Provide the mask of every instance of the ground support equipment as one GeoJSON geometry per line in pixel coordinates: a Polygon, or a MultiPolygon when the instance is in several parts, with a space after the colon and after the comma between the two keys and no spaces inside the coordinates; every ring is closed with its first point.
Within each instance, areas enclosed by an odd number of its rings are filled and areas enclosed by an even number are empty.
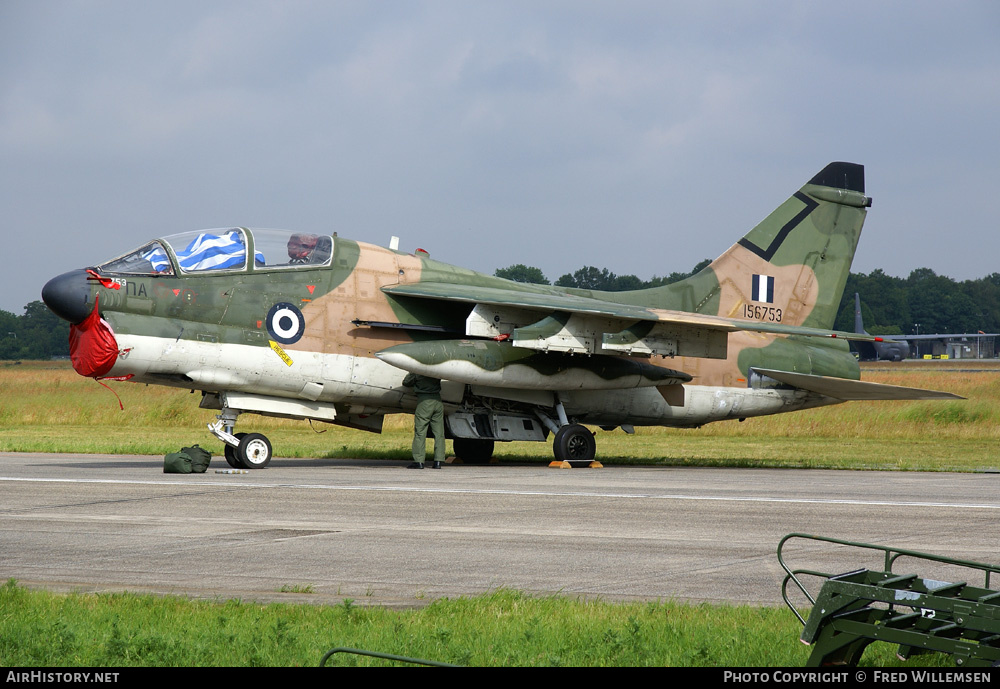
{"type": "Polygon", "coordinates": [[[948,558],[920,552],[797,533],[784,536],[778,547],[778,560],[786,574],[782,583],[782,598],[803,625],[801,640],[813,647],[807,666],[857,665],[865,648],[876,640],[899,645],[897,653],[904,660],[917,655],[936,652],[950,654],[956,665],[963,667],[1000,666],[1000,592],[991,587],[991,580],[1000,581],[1000,566],[948,558]],[[859,569],[839,574],[800,569],[792,570],[785,564],[783,547],[794,538],[852,547],[884,554],[884,567],[859,569]],[[946,566],[949,572],[957,571],[983,578],[983,586],[970,585],[967,581],[944,581],[893,571],[894,565],[904,557],[908,568],[915,559],[925,569],[946,566]],[[788,597],[788,582],[793,582],[812,606],[806,620],[798,611],[788,597]],[[824,579],[817,596],[813,596],[802,582],[805,576],[824,579]]]}

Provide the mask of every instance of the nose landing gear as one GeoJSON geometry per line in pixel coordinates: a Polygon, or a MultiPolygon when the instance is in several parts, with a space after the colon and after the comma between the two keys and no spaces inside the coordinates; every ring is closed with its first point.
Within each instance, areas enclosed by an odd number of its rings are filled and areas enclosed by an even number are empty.
{"type": "Polygon", "coordinates": [[[273,455],[272,446],[267,437],[259,433],[233,433],[235,423],[240,411],[228,408],[223,408],[215,423],[208,424],[208,430],[225,444],[224,455],[227,462],[232,468],[257,469],[263,469],[268,465],[273,455]]]}
{"type": "Polygon", "coordinates": [[[236,452],[241,464],[248,469],[261,469],[266,467],[272,458],[272,447],[267,437],[258,433],[248,433],[242,438],[236,452]]]}

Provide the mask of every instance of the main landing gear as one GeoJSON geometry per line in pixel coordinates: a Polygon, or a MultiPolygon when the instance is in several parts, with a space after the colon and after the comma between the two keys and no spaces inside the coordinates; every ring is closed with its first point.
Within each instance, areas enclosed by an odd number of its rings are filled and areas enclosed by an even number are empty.
{"type": "Polygon", "coordinates": [[[559,420],[558,424],[547,415],[536,409],[536,415],[543,424],[554,434],[553,449],[555,460],[550,466],[562,468],[579,467],[602,467],[600,463],[595,461],[596,451],[596,441],[592,432],[584,426],[578,423],[570,423],[562,403],[557,394],[555,409],[559,420]]]}
{"type": "Polygon", "coordinates": [[[553,451],[557,462],[582,463],[590,464],[594,460],[596,453],[596,441],[593,433],[585,427],[579,424],[571,424],[560,427],[556,433],[553,443],[553,451]]]}
{"type": "Polygon", "coordinates": [[[217,415],[218,421],[208,425],[208,430],[225,444],[224,453],[227,462],[232,468],[249,469],[263,469],[268,465],[273,455],[271,443],[265,435],[258,433],[233,433],[236,420],[240,412],[229,408],[224,408],[221,413],[217,415]]]}

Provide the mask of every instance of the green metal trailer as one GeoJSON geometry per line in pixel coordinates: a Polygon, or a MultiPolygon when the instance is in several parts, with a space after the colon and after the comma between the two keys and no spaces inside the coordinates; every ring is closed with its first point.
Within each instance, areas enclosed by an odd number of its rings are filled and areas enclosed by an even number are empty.
{"type": "Polygon", "coordinates": [[[783,600],[803,625],[801,641],[813,647],[807,666],[856,665],[868,645],[876,641],[898,644],[898,656],[905,660],[916,655],[936,652],[950,654],[958,667],[1000,666],[1000,594],[990,582],[1000,582],[1000,566],[950,558],[915,551],[792,532],[781,540],[777,550],[779,563],[786,573],[781,586],[783,600]],[[882,568],[863,568],[841,573],[830,573],[804,569],[791,569],[785,562],[787,543],[799,539],[854,548],[871,558],[872,553],[881,554],[882,568]],[[942,581],[900,571],[900,560],[908,567],[918,564],[922,568],[947,567],[949,572],[960,572],[982,580],[982,585],[973,585],[966,581],[942,581]],[[804,618],[789,598],[789,583],[793,583],[812,607],[804,618]],[[818,595],[814,596],[804,582],[822,579],[818,595]]]}

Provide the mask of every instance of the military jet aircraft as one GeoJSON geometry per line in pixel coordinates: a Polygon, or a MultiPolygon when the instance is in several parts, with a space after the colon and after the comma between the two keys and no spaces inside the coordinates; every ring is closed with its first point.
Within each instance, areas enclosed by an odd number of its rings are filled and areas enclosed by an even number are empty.
{"type": "MultiPolygon", "coordinates": [[[[858,353],[860,361],[873,361],[884,360],[898,362],[909,357],[909,346],[906,342],[886,337],[881,342],[851,341],[851,347],[858,353]]],[[[855,293],[855,333],[868,334],[864,327],[859,293],[855,293]]]]}
{"type": "MultiPolygon", "coordinates": [[[[489,459],[496,441],[543,441],[552,433],[554,455],[559,462],[588,463],[596,457],[595,433],[582,424],[631,432],[639,425],[698,427],[709,422],[781,413],[851,400],[943,398],[951,394],[863,382],[845,338],[877,341],[877,337],[831,331],[868,206],[862,165],[832,162],[704,270],[684,281],[652,289],[612,293],[516,283],[435,261],[422,251],[411,254],[326,234],[232,228],[182,233],[157,239],[110,261],[55,277],[43,287],[43,300],[57,315],[71,322],[72,363],[81,375],[201,390],[201,407],[220,411],[209,430],[223,442],[230,465],[262,469],[272,458],[271,442],[262,434],[234,432],[241,413],[321,421],[379,432],[386,413],[413,412],[417,399],[401,383],[408,371],[441,379],[447,429],[457,456],[469,462],[489,459]]],[[[674,238],[642,249],[667,252],[674,238]]]]}

